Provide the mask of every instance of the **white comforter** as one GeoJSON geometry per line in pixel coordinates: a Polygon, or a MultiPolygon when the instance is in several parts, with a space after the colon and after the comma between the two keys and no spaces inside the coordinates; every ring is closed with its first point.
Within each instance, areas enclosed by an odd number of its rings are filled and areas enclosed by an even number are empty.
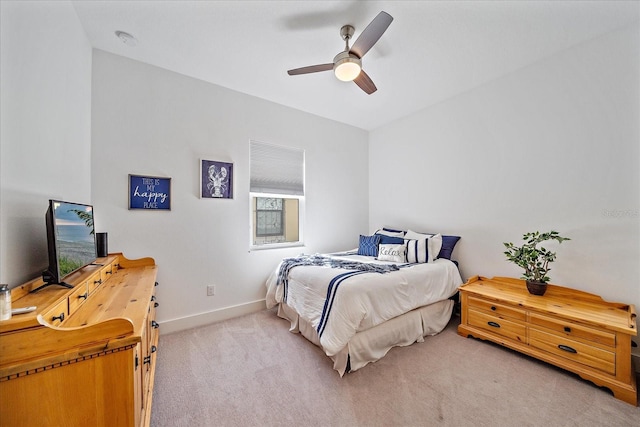
{"type": "MultiPolygon", "coordinates": [[[[329,283],[334,277],[351,270],[319,266],[300,266],[292,268],[289,273],[288,294],[285,302],[317,330],[322,321],[323,328],[319,340],[328,357],[337,354],[357,332],[363,331],[416,308],[446,299],[455,294],[462,281],[459,271],[453,262],[445,259],[439,259],[432,263],[414,264],[395,271],[382,274],[376,273],[357,274],[344,280],[337,289],[329,310],[323,316],[329,283]]],[[[284,301],[284,287],[277,284],[279,265],[266,282],[267,290],[266,302],[268,309],[284,301]]],[[[354,254],[354,255],[331,256],[338,259],[383,264],[393,264],[354,254]]]]}

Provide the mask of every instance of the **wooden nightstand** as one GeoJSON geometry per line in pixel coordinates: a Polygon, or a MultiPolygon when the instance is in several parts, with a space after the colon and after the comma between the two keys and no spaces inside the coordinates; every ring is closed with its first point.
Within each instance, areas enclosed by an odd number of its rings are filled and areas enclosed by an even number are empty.
{"type": "Polygon", "coordinates": [[[458,328],[458,334],[491,341],[573,372],[597,385],[609,388],[615,397],[635,406],[637,402],[637,390],[631,355],[631,336],[637,335],[635,306],[603,301],[599,296],[559,286],[549,285],[543,297],[528,294],[524,280],[496,277],[489,279],[476,275],[460,288],[461,312],[461,323],[458,328]]]}

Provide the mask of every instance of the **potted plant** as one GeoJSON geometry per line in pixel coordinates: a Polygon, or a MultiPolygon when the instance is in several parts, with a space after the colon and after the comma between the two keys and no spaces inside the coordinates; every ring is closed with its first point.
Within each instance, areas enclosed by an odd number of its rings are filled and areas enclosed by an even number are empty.
{"type": "Polygon", "coordinates": [[[526,280],[527,288],[530,293],[536,295],[543,295],[546,291],[547,283],[550,279],[547,275],[550,270],[549,264],[555,261],[557,254],[537,245],[545,241],[555,240],[561,243],[569,238],[561,237],[558,232],[554,231],[543,233],[537,231],[523,234],[523,238],[525,242],[522,246],[516,246],[512,243],[503,243],[506,249],[504,253],[509,261],[514,263],[525,270],[522,278],[526,280]]]}

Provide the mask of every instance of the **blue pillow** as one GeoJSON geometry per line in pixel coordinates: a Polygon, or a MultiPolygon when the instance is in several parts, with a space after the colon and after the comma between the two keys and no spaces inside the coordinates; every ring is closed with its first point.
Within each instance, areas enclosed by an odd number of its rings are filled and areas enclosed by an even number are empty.
{"type": "Polygon", "coordinates": [[[357,254],[360,255],[378,257],[378,245],[380,242],[381,235],[375,235],[375,234],[371,236],[366,236],[360,235],[359,240],[359,246],[357,254]]]}
{"type": "Polygon", "coordinates": [[[456,245],[460,238],[460,236],[454,236],[442,235],[442,247],[439,253],[438,258],[451,259],[452,253],[456,245]]]}
{"type": "Polygon", "coordinates": [[[379,243],[382,244],[402,244],[404,243],[404,239],[402,237],[398,237],[390,236],[382,234],[376,234],[374,235],[379,236],[380,240],[379,243]]]}

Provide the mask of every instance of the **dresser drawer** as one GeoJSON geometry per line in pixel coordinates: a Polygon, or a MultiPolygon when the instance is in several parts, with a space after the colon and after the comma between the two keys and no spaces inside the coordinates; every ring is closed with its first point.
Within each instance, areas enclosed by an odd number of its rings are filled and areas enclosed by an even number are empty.
{"type": "Polygon", "coordinates": [[[582,339],[606,346],[611,347],[615,347],[615,333],[610,332],[576,324],[568,321],[534,313],[530,313],[530,323],[533,325],[541,326],[564,335],[570,338],[577,338],[582,339]]]}
{"type": "Polygon", "coordinates": [[[101,285],[102,281],[100,272],[97,272],[89,278],[87,282],[89,293],[93,293],[97,287],[101,285]]]}
{"type": "Polygon", "coordinates": [[[87,300],[89,294],[88,289],[88,285],[86,281],[81,284],[76,286],[73,291],[68,298],[68,305],[69,315],[73,314],[79,306],[87,300]]]}
{"type": "Polygon", "coordinates": [[[588,366],[610,374],[615,376],[615,353],[608,351],[589,345],[558,335],[545,332],[534,328],[529,328],[529,345],[539,349],[588,366]]]}
{"type": "Polygon", "coordinates": [[[482,310],[491,312],[501,317],[504,316],[523,321],[527,320],[526,319],[526,314],[525,310],[523,310],[496,303],[491,301],[469,296],[468,299],[468,305],[470,308],[482,310]]]}
{"type": "Polygon", "coordinates": [[[526,343],[526,325],[514,321],[506,320],[494,315],[487,313],[471,309],[468,309],[468,324],[488,331],[522,343],[526,343]]]}
{"type": "Polygon", "coordinates": [[[47,314],[43,316],[46,321],[50,324],[54,326],[60,326],[63,321],[68,317],[68,299],[66,298],[60,302],[53,307],[47,314]]]}
{"type": "Polygon", "coordinates": [[[100,270],[101,275],[101,279],[102,283],[105,283],[111,276],[112,278],[114,268],[112,263],[108,264],[106,264],[104,268],[100,270]]]}

